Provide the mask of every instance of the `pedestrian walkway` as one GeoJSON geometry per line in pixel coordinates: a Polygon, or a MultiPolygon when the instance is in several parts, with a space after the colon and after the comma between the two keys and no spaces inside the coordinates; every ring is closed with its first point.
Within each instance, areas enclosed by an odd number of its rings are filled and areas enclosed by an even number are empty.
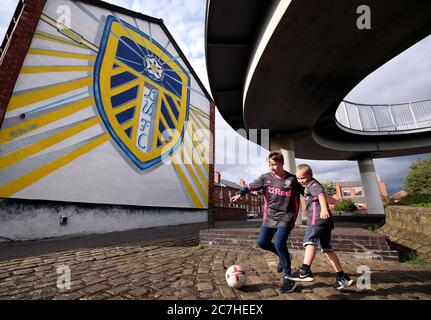
{"type": "MultiPolygon", "coordinates": [[[[342,254],[341,259],[346,271],[356,280],[356,272],[359,265],[366,265],[372,270],[370,290],[361,290],[355,285],[341,292],[331,288],[335,278],[330,272],[328,263],[324,260],[322,255],[318,255],[313,268],[316,278],[315,282],[300,285],[295,293],[283,294],[279,291],[281,279],[276,270],[278,259],[275,255],[259,250],[240,251],[219,249],[204,249],[199,245],[197,232],[184,236],[154,241],[143,241],[118,245],[110,245],[94,248],[72,249],[61,252],[50,253],[17,259],[0,261],[0,299],[236,299],[240,300],[257,299],[308,299],[312,300],[327,299],[431,299],[431,265],[418,266],[406,263],[389,262],[352,258],[342,254]],[[243,266],[247,272],[247,285],[241,290],[234,290],[228,287],[224,279],[226,268],[235,263],[243,266]],[[58,279],[57,269],[61,266],[69,266],[71,274],[71,289],[58,289],[57,284],[58,279]]],[[[293,266],[298,268],[302,258],[302,252],[293,252],[293,266]]]]}

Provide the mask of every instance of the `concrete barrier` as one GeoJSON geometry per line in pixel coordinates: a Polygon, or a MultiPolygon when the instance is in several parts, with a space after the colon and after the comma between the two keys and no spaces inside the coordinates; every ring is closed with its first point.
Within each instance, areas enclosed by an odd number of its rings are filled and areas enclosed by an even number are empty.
{"type": "Polygon", "coordinates": [[[39,201],[16,199],[0,199],[0,242],[32,240],[77,235],[99,234],[118,231],[200,223],[206,223],[208,219],[208,210],[204,209],[172,208],[144,207],[133,206],[111,205],[39,201]],[[60,224],[61,218],[67,218],[67,223],[60,224]]]}
{"type": "Polygon", "coordinates": [[[389,236],[390,240],[400,245],[415,251],[419,254],[427,258],[431,258],[431,208],[427,208],[403,206],[389,206],[385,208],[386,218],[386,224],[381,228],[381,232],[389,236]]]}

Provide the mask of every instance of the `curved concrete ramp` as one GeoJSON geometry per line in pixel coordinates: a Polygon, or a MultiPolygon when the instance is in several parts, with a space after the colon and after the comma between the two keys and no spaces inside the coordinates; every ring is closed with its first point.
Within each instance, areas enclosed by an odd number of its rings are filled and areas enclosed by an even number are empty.
{"type": "Polygon", "coordinates": [[[296,157],[311,159],[356,159],[366,155],[376,158],[427,152],[431,151],[431,131],[405,135],[363,136],[342,130],[336,125],[335,113],[342,100],[361,80],[385,63],[431,33],[431,2],[399,0],[393,2],[344,0],[330,1],[278,1],[267,7],[266,19],[255,20],[260,32],[250,29],[234,39],[228,35],[247,18],[256,17],[255,6],[233,6],[231,10],[220,10],[228,1],[210,1],[207,16],[207,54],[209,79],[217,106],[226,121],[235,128],[269,128],[274,143],[288,136],[293,139],[296,157]],[[371,29],[360,30],[357,26],[357,9],[362,4],[371,8],[371,29]],[[217,26],[229,21],[229,29],[217,30],[217,26]],[[245,40],[248,47],[239,54],[239,49],[245,40]]]}

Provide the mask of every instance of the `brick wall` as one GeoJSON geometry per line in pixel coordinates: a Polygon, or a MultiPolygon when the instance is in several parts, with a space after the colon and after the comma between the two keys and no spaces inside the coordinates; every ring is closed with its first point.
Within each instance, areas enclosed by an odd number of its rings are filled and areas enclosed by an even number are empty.
{"type": "MultiPolygon", "coordinates": [[[[381,234],[371,232],[366,230],[351,228],[342,228],[333,232],[331,243],[334,249],[339,252],[352,254],[357,257],[376,260],[397,261],[399,260],[397,252],[390,249],[385,236],[381,234]]],[[[259,228],[219,228],[215,229],[200,230],[200,241],[203,246],[207,248],[219,248],[236,250],[240,249],[244,250],[257,249],[256,242],[259,232],[259,228]]],[[[288,249],[304,251],[302,244],[305,228],[300,228],[294,229],[289,237],[288,244],[288,249]]]]}
{"type": "Polygon", "coordinates": [[[223,207],[215,207],[214,209],[215,217],[215,221],[246,221],[247,219],[247,214],[246,210],[241,208],[223,207]]]}
{"type": "Polygon", "coordinates": [[[47,0],[27,0],[25,3],[22,14],[18,21],[15,29],[9,41],[9,46],[6,51],[0,66],[0,77],[1,81],[0,90],[0,128],[5,115],[7,107],[24,60],[31,43],[32,38],[45,4],[47,0]]]}

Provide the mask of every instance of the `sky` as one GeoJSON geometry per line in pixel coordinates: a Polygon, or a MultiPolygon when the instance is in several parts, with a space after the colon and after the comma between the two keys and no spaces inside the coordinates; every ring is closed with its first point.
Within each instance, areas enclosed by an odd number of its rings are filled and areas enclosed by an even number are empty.
{"type": "MultiPolygon", "coordinates": [[[[431,35],[390,61],[363,80],[345,99],[360,103],[396,103],[431,99],[431,35]]],[[[151,16],[162,19],[206,88],[210,93],[206,68],[204,38],[206,0],[108,0],[108,2],[151,16]]],[[[259,148],[248,159],[247,163],[243,163],[235,155],[242,154],[241,151],[249,147],[254,151],[255,145],[240,137],[224,120],[216,111],[216,171],[220,171],[223,179],[239,183],[239,178],[249,182],[268,170],[265,160],[268,152],[259,148]],[[226,137],[235,137],[237,147],[231,153],[221,141],[226,137]]],[[[425,159],[430,154],[422,154],[409,156],[383,159],[375,159],[374,163],[377,173],[385,183],[390,194],[403,189],[404,179],[409,167],[418,159],[425,159]]],[[[360,180],[359,169],[356,161],[322,161],[302,159],[296,159],[297,164],[305,162],[312,166],[317,180],[347,181],[360,180]]],[[[0,39],[3,39],[15,9],[18,0],[3,0],[0,9],[0,39]]]]}

